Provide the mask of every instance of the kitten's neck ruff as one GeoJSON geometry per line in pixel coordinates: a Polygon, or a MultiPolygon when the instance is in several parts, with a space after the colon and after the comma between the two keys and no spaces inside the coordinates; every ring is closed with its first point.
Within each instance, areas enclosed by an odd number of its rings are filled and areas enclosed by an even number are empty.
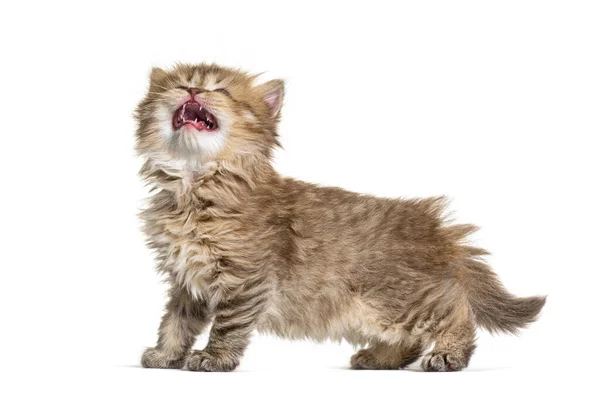
{"type": "Polygon", "coordinates": [[[234,159],[224,160],[216,160],[203,163],[152,157],[148,157],[140,170],[140,174],[146,181],[157,189],[172,191],[178,196],[183,196],[191,194],[202,195],[209,193],[213,189],[226,189],[232,194],[238,194],[251,193],[259,184],[272,181],[274,177],[279,177],[270,163],[269,158],[255,155],[238,155],[234,159]]]}

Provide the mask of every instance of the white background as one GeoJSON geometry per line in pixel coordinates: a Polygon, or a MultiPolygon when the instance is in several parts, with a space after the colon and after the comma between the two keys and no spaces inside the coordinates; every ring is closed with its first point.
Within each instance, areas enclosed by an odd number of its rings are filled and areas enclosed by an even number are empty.
{"type": "Polygon", "coordinates": [[[221,393],[407,393],[411,392],[518,393],[598,388],[592,377],[598,368],[597,315],[599,196],[600,16],[598,2],[570,1],[311,2],[197,1],[185,2],[3,2],[0,7],[1,193],[1,387],[1,393],[221,393]],[[414,367],[407,371],[358,372],[347,369],[353,349],[347,344],[316,344],[255,336],[237,372],[227,374],[139,369],[141,350],[154,344],[166,291],[144,244],[136,214],[146,193],[136,174],[140,163],[133,153],[133,110],[147,88],[147,75],[152,66],[168,67],[177,61],[212,61],[287,80],[287,93],[280,132],[285,149],[277,153],[275,167],[286,175],[382,196],[450,195],[456,220],[482,226],[473,241],[491,251],[490,262],[510,290],[518,295],[549,294],[548,302],[539,321],[519,337],[479,335],[479,346],[466,372],[427,374],[414,367]]]}

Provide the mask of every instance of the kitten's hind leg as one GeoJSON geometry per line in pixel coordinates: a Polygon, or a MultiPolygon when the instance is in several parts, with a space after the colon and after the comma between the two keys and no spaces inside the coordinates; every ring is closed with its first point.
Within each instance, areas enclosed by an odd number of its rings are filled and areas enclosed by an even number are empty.
{"type": "Polygon", "coordinates": [[[467,367],[471,356],[475,348],[475,329],[472,322],[468,321],[450,327],[445,331],[437,335],[435,339],[435,345],[432,351],[423,358],[421,365],[424,371],[456,371],[461,370],[467,367]]]}
{"type": "Polygon", "coordinates": [[[142,357],[141,363],[143,367],[148,368],[178,369],[184,367],[185,359],[199,334],[209,321],[209,316],[204,302],[192,299],[190,295],[184,290],[176,286],[170,291],[170,299],[166,307],[167,311],[163,317],[160,325],[157,346],[146,350],[142,357]]]}
{"type": "Polygon", "coordinates": [[[368,348],[358,351],[351,359],[351,368],[356,369],[376,370],[379,369],[395,369],[404,368],[418,359],[421,355],[424,348],[421,342],[417,340],[412,342],[406,341],[392,345],[381,342],[374,343],[368,348]]]}

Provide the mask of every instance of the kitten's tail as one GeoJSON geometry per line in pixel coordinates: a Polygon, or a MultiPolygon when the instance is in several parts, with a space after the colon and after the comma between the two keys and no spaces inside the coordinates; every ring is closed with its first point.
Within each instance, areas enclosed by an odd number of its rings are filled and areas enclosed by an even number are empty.
{"type": "Polygon", "coordinates": [[[476,259],[467,259],[464,266],[466,270],[464,280],[467,290],[467,298],[471,307],[476,324],[490,332],[503,332],[517,334],[519,329],[525,327],[536,320],[546,301],[546,296],[536,296],[521,298],[515,296],[508,292],[488,265],[476,259]]]}

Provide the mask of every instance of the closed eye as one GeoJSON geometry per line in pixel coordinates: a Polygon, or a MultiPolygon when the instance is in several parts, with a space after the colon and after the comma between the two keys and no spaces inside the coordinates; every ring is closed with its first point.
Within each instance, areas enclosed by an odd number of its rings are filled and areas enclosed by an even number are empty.
{"type": "Polygon", "coordinates": [[[216,89],[212,92],[219,92],[224,94],[230,97],[232,97],[230,93],[230,92],[223,88],[220,88],[216,89]]]}

